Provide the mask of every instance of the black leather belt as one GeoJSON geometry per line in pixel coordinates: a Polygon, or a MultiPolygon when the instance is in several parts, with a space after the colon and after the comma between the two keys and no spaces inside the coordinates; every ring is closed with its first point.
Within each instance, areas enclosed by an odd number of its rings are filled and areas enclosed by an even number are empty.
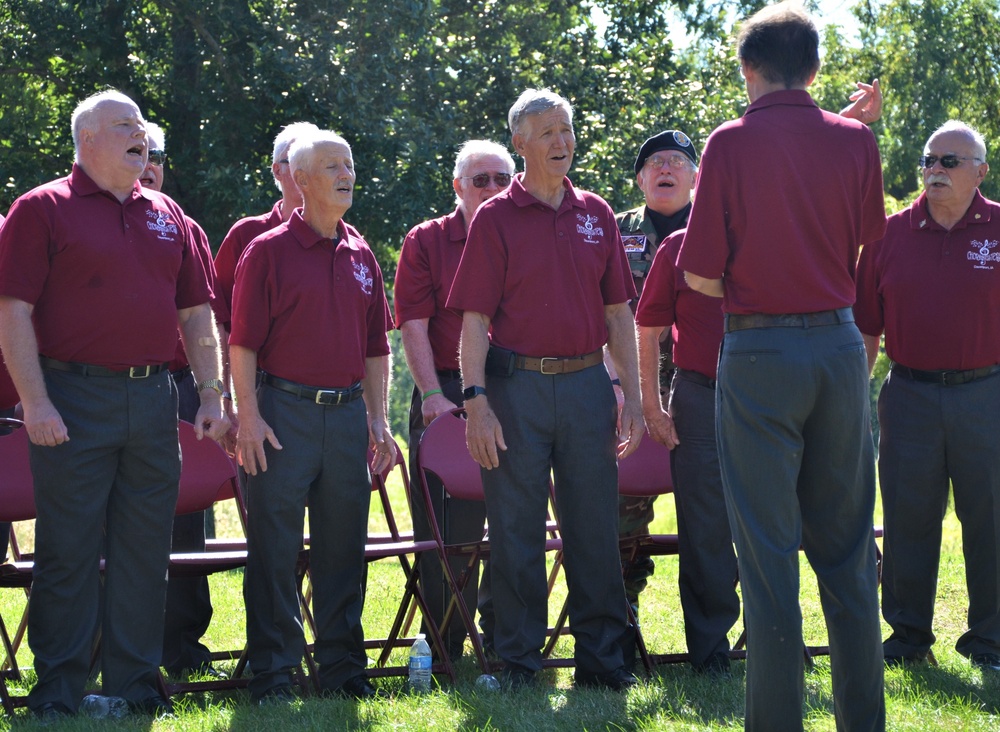
{"type": "Polygon", "coordinates": [[[924,371],[910,368],[893,363],[891,367],[892,372],[910,380],[949,386],[961,385],[1000,373],[1000,365],[989,366],[977,369],[965,370],[924,371]]]}
{"type": "Polygon", "coordinates": [[[441,381],[452,381],[461,379],[461,370],[453,370],[443,369],[436,371],[437,375],[441,381]]]}
{"type": "Polygon", "coordinates": [[[717,382],[716,379],[712,379],[701,373],[693,370],[682,369],[678,367],[676,370],[676,377],[699,385],[714,390],[717,382]]]}
{"type": "Polygon", "coordinates": [[[126,377],[136,379],[146,378],[159,373],[167,369],[168,363],[155,365],[137,366],[121,369],[113,369],[96,365],[72,362],[64,362],[44,356],[40,356],[40,363],[43,368],[73,373],[86,376],[109,377],[126,377]]]}
{"type": "Polygon", "coordinates": [[[596,365],[603,362],[603,350],[598,350],[582,356],[561,358],[557,357],[537,357],[517,356],[515,360],[515,367],[524,370],[537,371],[547,375],[573,373],[596,365]]]}
{"type": "Polygon", "coordinates": [[[740,315],[736,314],[725,314],[725,333],[747,329],[762,328],[787,327],[808,328],[854,322],[854,315],[851,307],[808,313],[784,314],[776,314],[756,313],[740,315]]]}
{"type": "Polygon", "coordinates": [[[261,382],[282,391],[295,395],[301,399],[305,399],[321,405],[337,405],[351,402],[361,397],[364,392],[360,381],[345,389],[325,389],[303,385],[265,373],[261,373],[261,382]]]}

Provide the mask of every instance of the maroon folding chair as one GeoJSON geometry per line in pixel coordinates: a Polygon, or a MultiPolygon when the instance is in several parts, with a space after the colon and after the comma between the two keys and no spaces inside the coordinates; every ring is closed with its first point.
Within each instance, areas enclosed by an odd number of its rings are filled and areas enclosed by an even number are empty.
{"type": "MultiPolygon", "coordinates": [[[[459,409],[439,416],[426,428],[421,438],[418,459],[420,486],[429,515],[429,520],[446,581],[451,592],[451,597],[440,626],[441,632],[445,631],[457,613],[470,638],[477,661],[484,674],[494,669],[484,652],[483,642],[474,621],[473,612],[465,603],[462,592],[468,583],[478,562],[489,558],[489,544],[488,533],[480,541],[448,544],[444,542],[433,508],[427,481],[428,473],[436,476],[443,486],[447,496],[462,500],[485,501],[480,466],[473,460],[466,447],[464,410],[459,409]],[[466,559],[465,568],[456,577],[449,560],[452,556],[466,559]]],[[[562,540],[558,535],[557,522],[550,520],[547,525],[548,533],[545,544],[545,551],[555,553],[555,561],[549,576],[549,590],[550,594],[561,563],[562,540]]],[[[551,658],[551,650],[562,629],[558,624],[548,629],[547,640],[543,653],[543,667],[573,667],[573,658],[551,658]]]]}

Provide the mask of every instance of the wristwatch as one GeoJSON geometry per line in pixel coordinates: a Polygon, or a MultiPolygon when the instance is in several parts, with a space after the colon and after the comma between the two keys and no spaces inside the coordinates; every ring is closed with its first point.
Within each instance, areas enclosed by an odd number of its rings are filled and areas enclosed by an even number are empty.
{"type": "Polygon", "coordinates": [[[485,388],[481,386],[469,386],[463,390],[463,396],[465,400],[469,400],[481,395],[486,395],[487,393],[485,388]]]}
{"type": "Polygon", "coordinates": [[[199,392],[205,389],[211,389],[217,392],[220,396],[224,396],[224,383],[219,379],[210,379],[196,383],[196,391],[199,392]]]}

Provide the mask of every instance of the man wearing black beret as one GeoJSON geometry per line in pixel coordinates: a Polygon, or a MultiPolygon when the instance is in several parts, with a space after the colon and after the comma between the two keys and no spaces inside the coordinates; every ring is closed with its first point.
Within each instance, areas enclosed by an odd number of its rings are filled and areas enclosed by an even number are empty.
{"type": "MultiPolygon", "coordinates": [[[[634,166],[637,183],[645,198],[645,204],[619,214],[616,218],[626,251],[637,294],[641,296],[644,283],[657,248],[668,235],[686,226],[697,173],[698,150],[688,136],[680,130],[665,130],[645,140],[638,153],[634,166]]],[[[653,498],[622,496],[619,500],[619,534],[624,537],[646,534],[653,517],[653,498]]],[[[641,557],[623,567],[627,597],[634,610],[638,614],[638,597],[655,567],[651,558],[641,557]]],[[[664,341],[661,345],[660,380],[663,393],[669,388],[673,365],[670,353],[670,328],[662,330],[664,341]]]]}

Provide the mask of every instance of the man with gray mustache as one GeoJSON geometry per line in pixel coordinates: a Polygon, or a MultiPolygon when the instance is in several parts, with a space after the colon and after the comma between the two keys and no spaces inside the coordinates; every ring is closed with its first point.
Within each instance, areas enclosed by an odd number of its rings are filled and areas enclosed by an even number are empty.
{"type": "Polygon", "coordinates": [[[950,483],[953,488],[955,509],[961,522],[969,599],[968,630],[958,639],[955,649],[985,673],[1000,672],[1000,466],[997,436],[1000,425],[1000,205],[983,197],[978,189],[989,170],[983,136],[961,121],[948,121],[930,136],[919,159],[925,190],[911,206],[890,218],[884,239],[864,247],[858,263],[856,320],[865,338],[870,368],[874,365],[882,332],[892,368],[879,396],[880,447],[878,464],[884,514],[884,551],[882,615],[893,631],[883,645],[886,666],[896,667],[924,663],[935,639],[932,624],[942,531],[950,483]]]}

